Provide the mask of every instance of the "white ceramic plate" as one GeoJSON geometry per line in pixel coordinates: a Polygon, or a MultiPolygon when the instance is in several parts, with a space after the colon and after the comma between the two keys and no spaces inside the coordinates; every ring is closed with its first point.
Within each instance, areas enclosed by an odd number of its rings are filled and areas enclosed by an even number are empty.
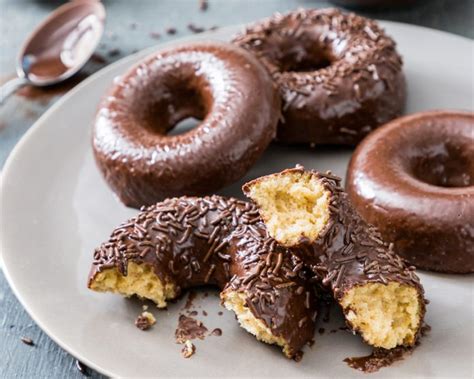
{"type": "MultiPolygon", "coordinates": [[[[97,73],[68,94],[46,113],[16,146],[4,169],[1,192],[0,238],[6,276],[13,290],[27,311],[46,333],[65,349],[88,365],[105,374],[118,377],[248,376],[269,377],[350,377],[363,375],[343,364],[343,358],[367,354],[369,350],[357,337],[344,332],[317,334],[315,346],[306,349],[303,361],[298,364],[284,358],[278,349],[256,342],[252,336],[240,329],[229,311],[218,317],[220,307],[216,296],[200,297],[195,303],[210,314],[206,317],[198,317],[210,328],[221,327],[224,335],[197,342],[197,354],[187,361],[180,357],[180,345],[174,344],[173,336],[182,302],[173,305],[166,311],[154,311],[158,321],[156,326],[148,332],[141,332],[132,323],[141,310],[139,301],[126,300],[114,295],[93,293],[85,287],[94,247],[107,238],[113,227],[135,213],[118,202],[105,184],[93,162],[90,144],[91,125],[98,100],[114,79],[151,50],[121,60],[97,73]]],[[[411,357],[370,377],[473,377],[473,277],[441,275],[422,273],[421,278],[431,303],[426,317],[433,330],[411,357]]],[[[444,33],[418,27],[386,22],[384,26],[396,40],[404,57],[409,87],[409,101],[407,112],[438,108],[472,109],[474,81],[473,43],[469,40],[444,33]]],[[[301,163],[306,166],[324,170],[329,169],[344,177],[350,150],[325,150],[317,152],[303,149],[272,147],[242,181],[301,163]]],[[[186,39],[228,39],[238,28],[232,27],[213,34],[195,36],[186,39]]],[[[239,196],[240,182],[222,192],[239,196]]],[[[328,330],[334,326],[321,325],[328,330]]]]}

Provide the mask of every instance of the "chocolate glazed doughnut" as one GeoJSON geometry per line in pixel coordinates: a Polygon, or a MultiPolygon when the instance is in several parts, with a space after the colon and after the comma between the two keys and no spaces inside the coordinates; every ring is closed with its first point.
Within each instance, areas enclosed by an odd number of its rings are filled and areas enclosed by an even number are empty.
{"type": "Polygon", "coordinates": [[[392,349],[400,346],[413,347],[421,334],[425,309],[424,292],[413,266],[409,267],[395,252],[393,245],[384,241],[377,229],[366,223],[354,209],[340,185],[340,179],[330,173],[320,173],[299,167],[259,178],[244,185],[243,190],[256,204],[269,233],[276,241],[296,255],[313,271],[317,280],[330,291],[343,310],[347,324],[354,332],[358,332],[367,343],[377,348],[392,349]]]}
{"type": "Polygon", "coordinates": [[[248,28],[234,39],[234,43],[256,54],[272,74],[274,81],[278,84],[283,102],[283,117],[278,127],[277,140],[286,143],[334,144],[355,145],[372,130],[401,114],[406,100],[405,80],[402,70],[402,60],[396,50],[395,42],[387,36],[376,22],[351,13],[347,14],[335,9],[313,10],[302,9],[283,15],[277,14],[248,28]]]}
{"type": "Polygon", "coordinates": [[[392,121],[366,138],[356,150],[352,157],[348,171],[346,184],[349,195],[361,215],[369,222],[377,226],[386,240],[394,242],[398,253],[413,265],[428,270],[451,273],[474,273],[474,113],[454,111],[433,111],[415,114],[392,121]]]}
{"type": "Polygon", "coordinates": [[[116,82],[100,104],[93,129],[93,148],[97,164],[109,185],[125,205],[135,207],[152,204],[167,197],[208,194],[241,178],[260,156],[275,135],[280,106],[280,101],[270,76],[257,59],[244,50],[230,44],[215,42],[191,44],[164,50],[150,56],[135,66],[116,82]],[[166,135],[178,122],[189,117],[203,120],[197,127],[181,135],[171,136],[166,135]]]}
{"type": "Polygon", "coordinates": [[[92,290],[115,292],[127,296],[135,295],[152,300],[160,307],[165,307],[167,300],[177,298],[184,289],[206,284],[213,284],[222,289],[221,298],[226,308],[234,311],[242,327],[262,341],[281,346],[286,356],[295,357],[302,347],[313,338],[316,313],[314,294],[302,262],[269,237],[254,205],[234,199],[214,196],[202,198],[186,197],[170,199],[145,209],[135,217],[115,229],[108,240],[96,249],[88,284],[92,290]]]}

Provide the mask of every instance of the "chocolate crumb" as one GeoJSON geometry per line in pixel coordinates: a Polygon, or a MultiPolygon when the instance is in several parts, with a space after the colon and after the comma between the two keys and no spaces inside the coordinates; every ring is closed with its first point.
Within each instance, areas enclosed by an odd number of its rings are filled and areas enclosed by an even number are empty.
{"type": "Polygon", "coordinates": [[[208,1],[206,0],[199,0],[199,9],[202,11],[206,11],[208,9],[209,5],[208,1]]]}
{"type": "Polygon", "coordinates": [[[155,39],[157,40],[161,38],[161,34],[157,32],[150,32],[149,34],[150,38],[155,39]]]}
{"type": "Polygon", "coordinates": [[[334,329],[330,330],[330,333],[336,333],[337,331],[337,329],[334,329]]]}
{"type": "Polygon", "coordinates": [[[211,333],[211,335],[216,336],[221,336],[222,334],[222,330],[219,328],[215,328],[211,333]]]}
{"type": "Polygon", "coordinates": [[[75,365],[79,372],[81,372],[82,375],[88,377],[90,376],[89,372],[88,367],[78,360],[76,360],[75,363],[75,365]]]}
{"type": "Polygon", "coordinates": [[[189,23],[188,26],[188,28],[191,32],[196,33],[200,33],[205,31],[205,28],[197,26],[192,23],[189,23]]]}
{"type": "Polygon", "coordinates": [[[203,316],[207,316],[208,314],[204,309],[202,312],[203,316]]]}
{"type": "Polygon", "coordinates": [[[188,314],[191,316],[197,316],[198,314],[198,312],[196,311],[191,311],[189,312],[188,310],[188,314]]]}
{"type": "Polygon", "coordinates": [[[170,35],[173,35],[177,33],[177,29],[173,27],[170,27],[166,29],[166,33],[170,35]]]}
{"type": "Polygon", "coordinates": [[[293,358],[294,361],[296,362],[300,362],[302,360],[303,356],[304,353],[302,351],[298,351],[293,358]]]}
{"type": "Polygon", "coordinates": [[[34,343],[32,339],[26,337],[22,337],[20,338],[23,343],[30,346],[34,346],[34,343]]]}
{"type": "Polygon", "coordinates": [[[221,312],[220,310],[218,313],[219,316],[222,316],[223,314],[222,310],[221,312]]]}
{"type": "Polygon", "coordinates": [[[325,330],[325,328],[320,328],[319,327],[318,332],[320,335],[324,334],[325,330]]]}
{"type": "Polygon", "coordinates": [[[144,331],[149,329],[152,325],[156,323],[156,321],[154,317],[151,313],[147,312],[141,312],[143,313],[139,315],[135,321],[135,324],[137,328],[144,331]]]}
{"type": "Polygon", "coordinates": [[[120,55],[121,52],[120,49],[116,48],[114,49],[112,49],[108,51],[108,56],[110,57],[114,57],[120,55]]]}
{"type": "Polygon", "coordinates": [[[219,27],[216,25],[215,25],[211,27],[210,26],[209,31],[214,31],[218,29],[219,27]]]}
{"type": "Polygon", "coordinates": [[[195,354],[196,349],[194,345],[190,340],[186,340],[183,347],[181,351],[183,357],[185,358],[189,358],[193,355],[195,354]]]}

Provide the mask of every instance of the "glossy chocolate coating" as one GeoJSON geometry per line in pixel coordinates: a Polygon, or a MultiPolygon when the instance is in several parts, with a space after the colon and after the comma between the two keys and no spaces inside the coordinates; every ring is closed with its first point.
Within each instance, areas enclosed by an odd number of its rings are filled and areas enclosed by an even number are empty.
{"type": "Polygon", "coordinates": [[[349,165],[346,183],[350,198],[361,215],[369,222],[377,226],[386,240],[394,242],[398,253],[412,264],[420,268],[447,273],[474,273],[474,113],[455,111],[434,111],[415,114],[394,120],[367,137],[356,150],[349,165]]]}
{"type": "Polygon", "coordinates": [[[186,197],[170,199],[147,208],[132,219],[114,230],[109,240],[96,249],[88,283],[93,281],[97,273],[105,269],[116,267],[122,275],[127,275],[128,261],[150,264],[160,279],[176,286],[178,296],[182,290],[205,284],[213,284],[222,289],[243,292],[247,295],[247,305],[255,317],[263,321],[274,335],[283,337],[290,347],[290,355],[294,355],[313,337],[316,312],[313,289],[307,281],[308,277],[301,261],[269,237],[254,205],[236,199],[214,196],[202,198],[186,197]]]}
{"type": "Polygon", "coordinates": [[[116,82],[100,104],[93,131],[93,147],[96,161],[108,184],[125,205],[136,207],[153,204],[168,197],[184,195],[202,195],[211,193],[241,178],[261,155],[275,135],[280,106],[280,100],[269,75],[257,59],[244,50],[230,44],[213,42],[189,44],[160,51],[150,56],[135,66],[116,82]],[[168,136],[167,132],[180,121],[189,117],[203,120],[196,128],[178,136],[168,136]]]}
{"type": "MultiPolygon", "coordinates": [[[[394,251],[393,244],[389,244],[384,241],[378,230],[363,220],[352,205],[346,193],[340,185],[340,178],[329,173],[324,174],[314,171],[306,171],[303,167],[299,166],[293,169],[286,170],[276,175],[283,175],[293,172],[309,172],[318,178],[324,187],[330,194],[330,216],[329,221],[315,241],[304,239],[294,246],[290,247],[292,252],[301,259],[314,273],[318,281],[331,292],[336,301],[341,301],[344,295],[355,286],[361,286],[370,283],[379,283],[386,284],[390,282],[395,282],[413,287],[417,290],[421,309],[418,336],[420,335],[425,309],[424,291],[416,274],[413,266],[409,267],[394,251]]],[[[244,185],[243,189],[246,194],[253,181],[244,185]]],[[[346,321],[349,327],[357,331],[350,322],[346,321]]]]}
{"type": "Polygon", "coordinates": [[[403,109],[406,97],[405,81],[402,69],[402,60],[396,50],[394,41],[386,35],[376,22],[351,13],[347,14],[335,9],[311,10],[301,9],[285,15],[277,14],[248,28],[234,39],[234,43],[256,54],[272,74],[273,78],[279,87],[283,103],[283,117],[278,126],[277,141],[291,144],[334,144],[355,145],[372,130],[399,115],[403,109]]]}

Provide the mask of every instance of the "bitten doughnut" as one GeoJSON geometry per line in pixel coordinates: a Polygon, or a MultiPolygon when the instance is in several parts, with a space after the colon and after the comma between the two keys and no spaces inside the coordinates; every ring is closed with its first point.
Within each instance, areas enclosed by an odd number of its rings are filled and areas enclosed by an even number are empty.
{"type": "Polygon", "coordinates": [[[354,331],[359,333],[367,343],[375,347],[390,349],[400,346],[413,346],[420,335],[425,311],[424,291],[412,267],[407,267],[402,259],[393,251],[393,245],[385,243],[378,231],[361,219],[350,203],[346,194],[340,186],[340,179],[329,173],[325,174],[306,170],[302,166],[257,179],[244,185],[244,191],[256,204],[270,235],[280,244],[287,247],[307,265],[311,268],[318,280],[329,289],[342,308],[348,326],[354,331]]]}
{"type": "Polygon", "coordinates": [[[235,37],[233,42],[257,55],[271,73],[280,90],[283,116],[277,130],[277,140],[289,144],[334,144],[355,145],[372,130],[401,114],[406,100],[405,80],[402,70],[402,60],[396,49],[395,43],[375,21],[350,13],[343,13],[336,9],[310,10],[302,9],[283,15],[279,14],[249,27],[241,34],[235,37]]]}
{"type": "Polygon", "coordinates": [[[97,164],[107,183],[125,205],[135,207],[152,204],[167,197],[209,194],[241,178],[261,155],[276,133],[276,126],[280,113],[280,99],[269,74],[254,56],[232,44],[215,42],[187,44],[155,53],[133,67],[124,76],[117,80],[100,104],[93,129],[93,149],[97,164]],[[189,117],[203,120],[197,127],[183,134],[172,136],[166,135],[178,122],[189,117]]]}
{"type": "Polygon", "coordinates": [[[313,338],[316,312],[313,288],[309,284],[303,262],[269,237],[254,205],[231,198],[213,196],[202,198],[186,197],[170,199],[145,209],[135,217],[115,229],[108,240],[95,250],[88,285],[92,290],[116,292],[126,296],[136,295],[153,301],[160,307],[166,307],[166,300],[177,298],[184,289],[205,284],[213,284],[222,289],[221,298],[226,308],[235,312],[241,326],[262,341],[281,346],[287,357],[294,357],[305,344],[313,338]]]}
{"type": "Polygon", "coordinates": [[[355,151],[348,170],[346,184],[349,195],[360,214],[369,222],[377,226],[386,240],[394,242],[398,253],[410,263],[422,269],[451,273],[474,273],[474,113],[455,111],[432,111],[415,114],[394,120],[367,137],[355,151]]]}

